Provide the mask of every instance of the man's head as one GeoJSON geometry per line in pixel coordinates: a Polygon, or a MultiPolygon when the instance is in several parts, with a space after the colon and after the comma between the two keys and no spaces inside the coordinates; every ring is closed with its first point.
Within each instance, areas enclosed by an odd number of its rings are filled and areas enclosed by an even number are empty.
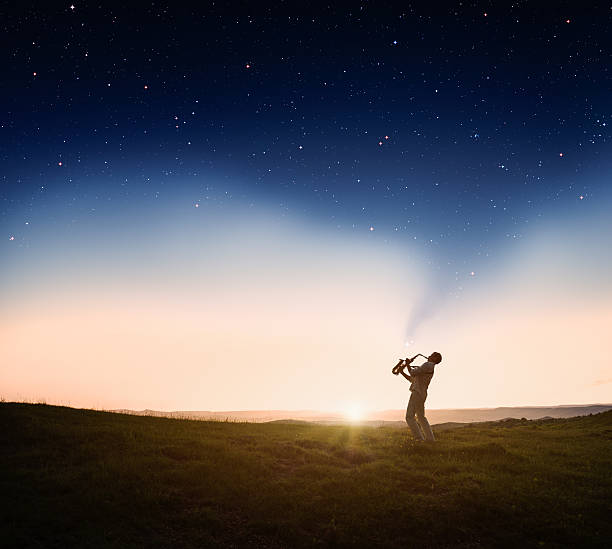
{"type": "Polygon", "coordinates": [[[428,361],[438,364],[442,361],[442,357],[440,353],[438,352],[434,352],[428,357],[428,361]]]}

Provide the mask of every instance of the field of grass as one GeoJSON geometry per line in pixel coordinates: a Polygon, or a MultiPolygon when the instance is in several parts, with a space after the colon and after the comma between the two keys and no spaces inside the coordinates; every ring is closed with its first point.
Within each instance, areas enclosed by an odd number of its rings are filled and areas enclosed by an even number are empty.
{"type": "Polygon", "coordinates": [[[383,427],[205,422],[132,416],[43,405],[0,403],[0,467],[1,513],[0,544],[4,547],[117,547],[403,547],[610,547],[612,543],[612,412],[570,419],[489,423],[438,431],[439,442],[415,444],[404,429],[383,427]]]}

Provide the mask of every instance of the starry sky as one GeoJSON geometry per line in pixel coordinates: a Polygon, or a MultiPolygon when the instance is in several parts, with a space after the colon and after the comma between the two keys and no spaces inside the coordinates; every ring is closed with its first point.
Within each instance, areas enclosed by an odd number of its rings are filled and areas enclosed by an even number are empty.
{"type": "Polygon", "coordinates": [[[8,399],[39,399],[90,406],[172,409],[402,408],[407,389],[387,371],[404,353],[441,351],[448,365],[430,399],[434,407],[611,402],[612,371],[605,346],[612,302],[610,237],[612,90],[611,6],[561,2],[553,9],[543,3],[449,2],[430,11],[423,5],[382,12],[363,2],[345,10],[329,7],[313,16],[297,16],[273,8],[251,16],[160,2],[144,4],[50,2],[39,8],[15,3],[3,15],[0,213],[0,323],[3,327],[0,375],[8,399]]]}

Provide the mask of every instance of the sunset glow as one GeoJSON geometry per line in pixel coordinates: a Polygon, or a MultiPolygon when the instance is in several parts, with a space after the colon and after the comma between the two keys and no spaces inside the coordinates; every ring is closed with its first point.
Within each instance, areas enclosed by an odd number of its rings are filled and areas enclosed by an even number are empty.
{"type": "Polygon", "coordinates": [[[179,230],[171,218],[148,229],[144,220],[123,219],[112,229],[40,234],[36,259],[16,249],[9,269],[4,271],[0,323],[0,380],[4,397],[105,408],[224,410],[259,409],[307,409],[336,410],[350,393],[344,413],[357,421],[365,408],[376,411],[404,405],[408,383],[389,374],[398,357],[441,350],[445,358],[436,373],[436,389],[429,398],[431,408],[595,402],[608,400],[610,372],[605,346],[612,308],[608,277],[601,277],[610,258],[595,252],[605,242],[586,235],[605,234],[609,221],[593,213],[591,225],[567,221],[561,229],[543,225],[497,269],[467,288],[460,298],[441,296],[423,319],[409,348],[404,346],[406,320],[420,296],[429,292],[425,251],[414,245],[409,251],[377,240],[325,236],[319,229],[240,213],[234,217],[211,218],[200,228],[183,216],[179,230]],[[582,269],[588,255],[592,269],[582,269]],[[579,383],[573,372],[580,368],[579,383]]]}
{"type": "Polygon", "coordinates": [[[358,422],[362,420],[365,416],[364,411],[361,405],[357,403],[351,403],[345,408],[343,413],[344,417],[353,422],[358,422]]]}

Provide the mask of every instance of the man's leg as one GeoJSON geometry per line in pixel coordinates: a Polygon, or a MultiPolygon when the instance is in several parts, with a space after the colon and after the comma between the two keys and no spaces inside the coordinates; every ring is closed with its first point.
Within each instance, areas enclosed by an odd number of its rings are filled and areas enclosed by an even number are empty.
{"type": "Polygon", "coordinates": [[[415,411],[417,418],[419,424],[424,434],[426,440],[433,441],[435,440],[435,438],[430,425],[424,413],[424,400],[419,394],[419,398],[415,402],[415,411]]]}
{"type": "Polygon", "coordinates": [[[418,440],[424,440],[424,437],[418,424],[415,419],[415,415],[417,406],[417,402],[419,398],[418,394],[412,391],[407,408],[406,415],[406,421],[412,433],[414,438],[418,440]]]}

